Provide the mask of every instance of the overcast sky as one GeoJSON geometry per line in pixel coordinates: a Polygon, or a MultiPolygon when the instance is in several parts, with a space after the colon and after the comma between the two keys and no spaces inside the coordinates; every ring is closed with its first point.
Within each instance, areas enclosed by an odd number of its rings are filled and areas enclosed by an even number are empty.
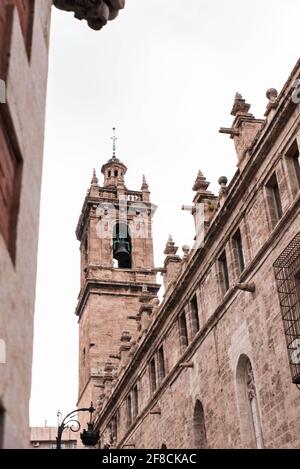
{"type": "Polygon", "coordinates": [[[266,90],[271,87],[282,88],[299,56],[299,0],[294,0],[226,0],[129,0],[117,19],[98,32],[90,30],[85,22],[79,22],[70,14],[53,9],[51,37],[49,80],[39,248],[31,416],[31,425],[56,424],[56,413],[59,408],[64,414],[76,407],[77,389],[78,325],[74,312],[79,289],[79,245],[75,236],[75,229],[94,166],[102,183],[100,167],[111,155],[111,127],[116,126],[118,139],[117,156],[127,165],[126,186],[139,191],[144,172],[152,193],[152,201],[159,206],[154,223],[154,241],[156,265],[161,267],[164,257],[162,253],[170,232],[180,248],[184,244],[192,244],[193,227],[191,214],[181,211],[181,204],[191,204],[193,197],[192,187],[198,170],[202,170],[211,184],[211,190],[218,193],[218,177],[225,175],[230,179],[236,170],[237,161],[232,140],[227,136],[218,134],[219,127],[231,126],[232,120],[230,113],[235,93],[239,90],[252,106],[251,110],[256,117],[262,117],[267,103],[266,90]]]}

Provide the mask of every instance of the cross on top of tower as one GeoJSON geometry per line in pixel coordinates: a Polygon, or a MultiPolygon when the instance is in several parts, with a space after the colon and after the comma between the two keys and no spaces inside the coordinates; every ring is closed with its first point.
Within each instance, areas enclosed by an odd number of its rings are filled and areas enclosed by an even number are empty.
{"type": "Polygon", "coordinates": [[[113,137],[112,135],[111,139],[113,142],[113,159],[116,159],[116,142],[118,139],[116,136],[116,129],[117,128],[113,127],[113,137]]]}

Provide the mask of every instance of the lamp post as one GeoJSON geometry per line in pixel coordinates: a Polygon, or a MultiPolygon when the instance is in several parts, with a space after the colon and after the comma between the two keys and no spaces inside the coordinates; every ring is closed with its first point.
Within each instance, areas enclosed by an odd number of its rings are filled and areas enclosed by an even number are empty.
{"type": "MultiPolygon", "coordinates": [[[[74,432],[78,432],[81,427],[80,423],[77,419],[76,416],[78,412],[90,412],[90,420],[87,425],[88,425],[88,429],[83,431],[80,435],[82,442],[85,446],[96,446],[100,436],[100,432],[94,430],[94,424],[92,420],[93,413],[96,412],[92,402],[89,408],[85,408],[77,409],[67,414],[58,427],[58,431],[56,439],[56,449],[61,449],[62,435],[65,429],[72,423],[72,424],[69,428],[74,432]]],[[[59,411],[57,416],[61,415],[59,411]]]]}

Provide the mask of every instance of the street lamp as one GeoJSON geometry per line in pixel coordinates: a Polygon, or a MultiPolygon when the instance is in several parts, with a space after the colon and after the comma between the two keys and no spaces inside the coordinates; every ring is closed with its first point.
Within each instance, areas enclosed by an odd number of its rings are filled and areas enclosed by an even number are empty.
{"type": "MultiPolygon", "coordinates": [[[[92,402],[89,408],[85,408],[77,409],[69,413],[62,421],[58,427],[58,431],[56,439],[56,449],[61,449],[62,435],[64,431],[69,425],[71,422],[70,430],[74,432],[78,432],[81,427],[80,422],[75,417],[78,412],[90,412],[90,422],[88,422],[88,429],[83,431],[80,435],[82,442],[85,446],[96,446],[100,436],[100,432],[95,430],[94,429],[94,424],[92,420],[93,413],[96,412],[92,402]]],[[[60,412],[58,412],[57,416],[61,416],[60,412]]]]}

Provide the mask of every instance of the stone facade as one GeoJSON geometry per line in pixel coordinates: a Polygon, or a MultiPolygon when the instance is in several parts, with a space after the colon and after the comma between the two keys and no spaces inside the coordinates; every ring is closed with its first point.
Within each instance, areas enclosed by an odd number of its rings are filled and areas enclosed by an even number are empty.
{"type": "Polygon", "coordinates": [[[77,230],[82,255],[81,272],[82,284],[77,311],[80,329],[79,406],[87,406],[92,399],[97,406],[96,426],[101,432],[101,448],[299,448],[300,393],[291,374],[283,320],[284,304],[280,299],[273,264],[284,251],[298,261],[293,280],[293,294],[287,302],[293,307],[295,340],[290,358],[299,363],[300,323],[300,244],[290,244],[300,233],[300,169],[299,165],[300,127],[299,99],[295,90],[295,80],[300,79],[300,60],[296,65],[280,94],[271,89],[267,94],[269,101],[264,119],[256,119],[250,112],[250,107],[240,94],[236,95],[232,112],[235,121],[230,129],[220,129],[233,138],[238,158],[238,170],[228,186],[226,177],[220,177],[220,194],[216,196],[208,191],[209,183],[200,171],[194,186],[195,194],[194,205],[189,209],[196,219],[198,204],[204,205],[204,240],[197,249],[182,248],[184,254],[181,259],[171,237],[165,249],[166,261],[162,268],[154,269],[152,254],[152,235],[143,241],[132,238],[132,251],[136,259],[130,268],[124,269],[113,266],[114,235],[112,230],[106,239],[96,234],[96,224],[104,224],[109,231],[109,211],[97,206],[111,202],[115,208],[117,221],[120,214],[119,197],[133,195],[148,206],[149,196],[146,181],[141,192],[128,191],[124,183],[124,166],[113,158],[103,167],[105,187],[99,187],[95,174],[87,196],[77,230]],[[163,299],[159,305],[155,275],[162,272],[165,289],[163,299]]]}
{"type": "Polygon", "coordinates": [[[0,446],[7,448],[20,448],[29,446],[29,403],[31,384],[31,374],[36,271],[40,195],[44,133],[44,122],[48,61],[48,48],[51,6],[51,0],[36,1],[32,0],[1,0],[0,5],[0,78],[5,85],[5,98],[0,105],[0,262],[1,266],[0,285],[0,339],[2,346],[0,370],[0,446]]]}

